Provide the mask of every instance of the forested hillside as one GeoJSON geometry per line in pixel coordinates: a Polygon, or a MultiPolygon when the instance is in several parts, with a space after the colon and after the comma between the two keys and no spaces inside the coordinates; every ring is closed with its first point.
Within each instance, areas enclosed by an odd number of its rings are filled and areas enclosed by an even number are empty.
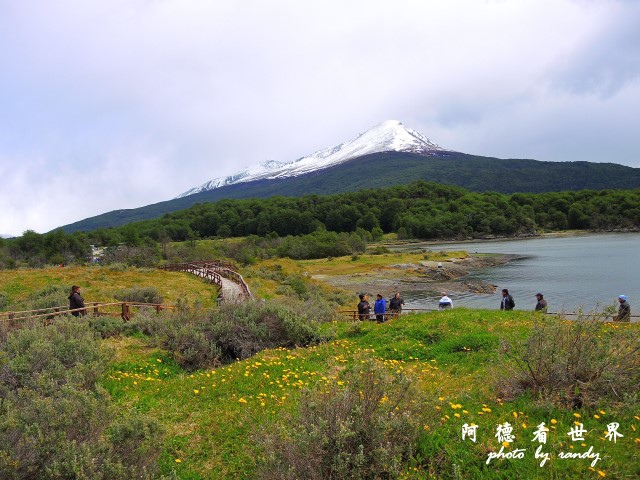
{"type": "Polygon", "coordinates": [[[134,209],[117,210],[83,220],[63,227],[66,232],[93,230],[97,228],[119,226],[136,221],[157,218],[164,214],[185,209],[199,203],[214,202],[224,199],[263,198],[278,196],[296,197],[309,194],[323,195],[357,191],[368,188],[384,188],[397,185],[404,185],[420,180],[463,187],[474,192],[493,191],[503,193],[534,193],[589,189],[629,189],[640,188],[640,169],[611,163],[569,162],[546,162],[523,159],[502,159],[469,155],[455,152],[441,152],[437,155],[427,156],[403,152],[387,152],[363,156],[323,170],[296,177],[241,183],[134,209]]]}
{"type": "Polygon", "coordinates": [[[89,244],[110,247],[104,260],[128,261],[134,256],[138,262],[154,262],[167,253],[162,248],[168,243],[210,238],[255,237],[249,240],[255,251],[261,238],[270,240],[261,247],[277,255],[304,258],[343,255],[362,251],[367,241],[379,238],[385,233],[396,232],[399,238],[440,239],[463,239],[523,235],[571,229],[599,231],[640,229],[640,190],[591,190],[530,194],[475,193],[462,188],[424,182],[415,182],[408,185],[323,196],[307,195],[300,197],[272,197],[265,199],[223,200],[216,203],[199,204],[185,210],[165,215],[158,219],[134,223],[119,227],[67,234],[60,230],[42,235],[30,231],[16,239],[0,241],[0,265],[11,267],[26,262],[31,265],[84,261],[90,257],[89,244]]]}
{"type": "Polygon", "coordinates": [[[495,235],[506,236],[543,230],[587,229],[598,230],[639,228],[640,224],[640,189],[628,191],[589,191],[528,194],[475,193],[461,188],[425,182],[416,182],[409,185],[324,196],[310,195],[295,198],[273,197],[266,199],[224,200],[214,203],[200,204],[183,211],[166,215],[159,219],[146,221],[112,230],[97,230],[94,235],[106,235],[110,232],[130,232],[135,229],[137,236],[160,240],[163,236],[175,240],[216,236],[229,237],[276,234],[280,236],[308,234],[320,228],[336,232],[354,232],[358,227],[370,232],[378,228],[383,232],[396,232],[405,237],[428,239],[470,238],[495,235]]]}

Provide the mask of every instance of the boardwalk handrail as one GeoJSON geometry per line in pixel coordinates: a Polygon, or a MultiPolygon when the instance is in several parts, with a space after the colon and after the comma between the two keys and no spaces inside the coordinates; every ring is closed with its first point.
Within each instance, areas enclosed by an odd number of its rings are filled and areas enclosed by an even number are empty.
{"type": "Polygon", "coordinates": [[[170,271],[183,271],[189,273],[195,274],[206,279],[222,287],[222,283],[220,276],[229,279],[240,286],[246,298],[253,299],[253,296],[247,284],[241,274],[237,273],[237,267],[232,263],[219,260],[213,260],[211,261],[197,261],[163,265],[158,268],[170,271]]]}
{"type": "Polygon", "coordinates": [[[215,268],[210,268],[218,265],[216,263],[198,262],[183,262],[185,263],[164,265],[158,268],[169,271],[178,271],[185,272],[197,275],[212,283],[214,283],[220,287],[222,286],[222,281],[219,274],[215,270],[215,268]]]}
{"type": "Polygon", "coordinates": [[[91,302],[86,304],[84,308],[69,309],[68,307],[60,306],[34,310],[0,312],[0,322],[8,322],[13,325],[19,321],[44,319],[48,321],[53,319],[58,316],[73,314],[75,311],[88,316],[118,316],[127,321],[131,319],[131,308],[153,308],[158,313],[164,310],[170,310],[176,307],[168,304],[157,304],[134,302],[91,302]],[[106,307],[121,307],[113,311],[108,311],[106,307]]]}

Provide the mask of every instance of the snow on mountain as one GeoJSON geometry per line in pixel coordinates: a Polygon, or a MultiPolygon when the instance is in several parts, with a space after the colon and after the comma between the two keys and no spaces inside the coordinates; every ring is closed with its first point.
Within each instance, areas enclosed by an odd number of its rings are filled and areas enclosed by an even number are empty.
{"type": "Polygon", "coordinates": [[[233,184],[263,179],[276,179],[302,175],[342,163],[354,158],[374,153],[394,151],[415,153],[425,155],[430,155],[444,150],[419,132],[405,127],[401,122],[394,120],[389,120],[375,126],[350,141],[331,148],[318,151],[309,156],[303,157],[290,162],[280,162],[272,160],[251,166],[240,172],[230,176],[213,179],[199,186],[182,193],[178,198],[233,184]]]}

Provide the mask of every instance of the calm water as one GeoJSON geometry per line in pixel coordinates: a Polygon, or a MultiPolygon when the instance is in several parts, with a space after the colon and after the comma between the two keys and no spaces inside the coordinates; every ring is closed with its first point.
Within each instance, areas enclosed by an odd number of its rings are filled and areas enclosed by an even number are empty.
{"type": "MultiPolygon", "coordinates": [[[[586,311],[615,303],[619,294],[627,295],[634,315],[640,312],[640,233],[599,234],[559,238],[542,238],[502,241],[488,241],[476,243],[426,244],[418,246],[435,251],[448,250],[465,250],[471,253],[502,253],[523,255],[524,257],[501,267],[483,269],[467,277],[471,280],[482,280],[498,286],[496,294],[466,294],[450,293],[455,305],[478,308],[499,308],[502,288],[508,288],[516,303],[516,309],[533,310],[536,302],[534,295],[538,292],[542,292],[549,305],[549,311],[574,311],[580,307],[586,311]]],[[[422,291],[405,291],[403,293],[407,308],[434,308],[437,304],[437,297],[422,291]]]]}

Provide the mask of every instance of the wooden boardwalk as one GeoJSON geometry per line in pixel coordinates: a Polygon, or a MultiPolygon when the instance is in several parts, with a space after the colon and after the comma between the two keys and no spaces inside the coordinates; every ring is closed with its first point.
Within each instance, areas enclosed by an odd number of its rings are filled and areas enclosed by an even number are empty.
{"type": "Polygon", "coordinates": [[[215,283],[220,288],[221,301],[227,303],[238,303],[253,299],[253,297],[248,286],[241,275],[237,272],[237,268],[232,263],[217,261],[205,261],[189,262],[165,265],[159,268],[170,271],[180,271],[193,274],[211,283],[215,283]]]}

